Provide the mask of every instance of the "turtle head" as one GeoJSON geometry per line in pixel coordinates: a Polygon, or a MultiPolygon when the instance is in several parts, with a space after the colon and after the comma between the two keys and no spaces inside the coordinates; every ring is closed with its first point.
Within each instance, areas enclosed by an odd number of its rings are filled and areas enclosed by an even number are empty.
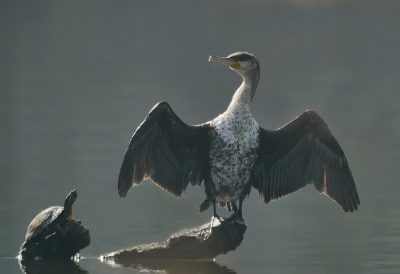
{"type": "Polygon", "coordinates": [[[72,208],[73,203],[76,201],[77,197],[77,193],[75,189],[69,193],[66,198],[64,204],[64,210],[68,210],[72,208]]]}

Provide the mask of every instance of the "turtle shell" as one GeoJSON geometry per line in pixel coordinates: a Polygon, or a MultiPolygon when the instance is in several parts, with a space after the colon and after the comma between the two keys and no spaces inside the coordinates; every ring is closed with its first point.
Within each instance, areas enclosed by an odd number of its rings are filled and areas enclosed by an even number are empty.
{"type": "Polygon", "coordinates": [[[45,232],[49,225],[51,225],[60,215],[63,211],[65,207],[57,206],[53,206],[46,209],[41,212],[32,220],[27,229],[27,232],[25,237],[25,241],[28,241],[35,237],[42,232],[45,232]]]}
{"type": "Polygon", "coordinates": [[[46,209],[42,211],[32,220],[27,229],[25,240],[27,242],[33,239],[38,235],[38,240],[47,236],[51,234],[56,231],[56,226],[65,221],[72,219],[72,205],[75,201],[77,197],[77,193],[76,190],[72,190],[67,196],[64,203],[64,207],[60,206],[53,206],[46,209]]]}

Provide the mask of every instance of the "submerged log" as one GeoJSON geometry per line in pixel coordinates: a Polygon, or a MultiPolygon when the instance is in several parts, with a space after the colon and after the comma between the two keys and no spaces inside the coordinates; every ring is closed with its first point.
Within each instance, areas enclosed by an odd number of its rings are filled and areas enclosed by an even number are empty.
{"type": "Polygon", "coordinates": [[[64,258],[69,259],[74,256],[82,249],[86,247],[90,244],[90,237],[89,230],[82,225],[80,221],[76,221],[72,219],[67,222],[66,229],[62,234],[60,231],[55,232],[44,239],[37,242],[24,242],[20,248],[19,257],[20,261],[26,261],[39,258],[44,259],[57,259],[64,258]]]}
{"type": "Polygon", "coordinates": [[[185,229],[174,234],[165,242],[157,243],[145,244],[121,250],[102,256],[103,261],[115,264],[123,264],[124,262],[145,261],[170,260],[211,260],[221,254],[225,254],[236,249],[241,244],[247,227],[244,220],[241,222],[234,220],[227,219],[221,222],[215,220],[212,229],[209,223],[192,229],[185,229]]]}

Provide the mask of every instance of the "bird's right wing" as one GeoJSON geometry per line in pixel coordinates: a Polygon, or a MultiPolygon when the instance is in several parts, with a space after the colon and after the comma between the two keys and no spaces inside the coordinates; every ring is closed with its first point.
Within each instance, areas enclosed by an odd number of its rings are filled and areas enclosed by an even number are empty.
{"type": "Polygon", "coordinates": [[[179,197],[186,189],[189,182],[193,184],[200,184],[204,179],[209,170],[209,153],[212,134],[213,131],[209,124],[194,126],[187,125],[175,114],[167,102],[160,102],[154,106],[145,119],[137,129],[133,135],[126,151],[120,171],[118,182],[118,191],[120,196],[125,198],[129,190],[133,187],[141,183],[144,179],[149,178],[160,187],[172,194],[179,197]]]}

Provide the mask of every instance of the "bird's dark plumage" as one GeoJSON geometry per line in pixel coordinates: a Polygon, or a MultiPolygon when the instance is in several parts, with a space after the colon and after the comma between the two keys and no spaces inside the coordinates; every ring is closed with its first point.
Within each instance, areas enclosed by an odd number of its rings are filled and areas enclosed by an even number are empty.
{"type": "Polygon", "coordinates": [[[189,126],[182,122],[166,102],[160,102],[153,108],[139,127],[138,127],[131,140],[126,151],[120,171],[118,182],[118,190],[121,197],[126,197],[128,191],[134,186],[138,185],[145,179],[150,178],[159,186],[170,193],[179,197],[186,189],[188,183],[197,184],[201,183],[205,178],[209,172],[208,155],[212,133],[212,128],[208,125],[189,126]]]}
{"type": "Polygon", "coordinates": [[[345,212],[352,212],[358,208],[360,201],[349,166],[343,151],[323,120],[316,112],[309,110],[278,130],[267,130],[258,125],[250,112],[250,106],[260,78],[260,66],[255,56],[245,52],[238,52],[225,57],[211,56],[209,59],[226,65],[243,77],[243,83],[235,93],[227,110],[213,120],[201,125],[193,126],[187,125],[177,116],[166,102],[156,104],[133,135],[125,154],[118,179],[118,189],[120,196],[125,198],[131,188],[141,183],[144,179],[149,178],[163,189],[179,197],[186,189],[188,184],[204,184],[207,198],[200,206],[200,211],[206,211],[212,204],[216,215],[215,204],[231,209],[241,218],[243,200],[253,187],[257,190],[265,203],[272,201],[298,190],[308,184],[313,184],[318,191],[330,197],[340,205],[345,212]],[[239,209],[235,204],[239,199],[239,209]]]}
{"type": "Polygon", "coordinates": [[[320,116],[315,111],[307,111],[283,127],[275,131],[266,130],[262,128],[260,132],[260,138],[259,155],[252,174],[251,182],[253,187],[257,189],[265,204],[298,190],[308,184],[313,184],[318,191],[327,195],[340,204],[345,212],[357,210],[360,201],[352,175],[343,151],[320,116]]]}

